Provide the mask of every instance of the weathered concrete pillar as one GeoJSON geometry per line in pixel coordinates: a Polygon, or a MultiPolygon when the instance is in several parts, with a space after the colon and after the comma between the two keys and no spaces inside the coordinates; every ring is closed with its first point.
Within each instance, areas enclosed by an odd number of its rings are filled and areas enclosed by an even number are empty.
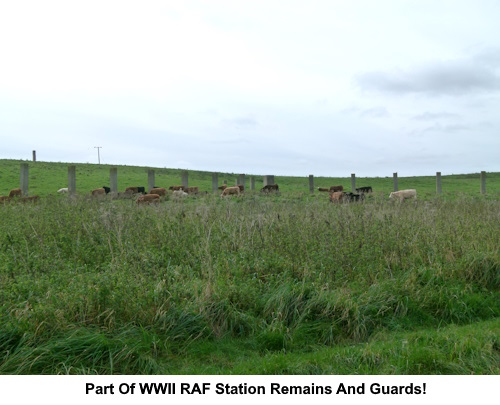
{"type": "Polygon", "coordinates": [[[155,171],[152,169],[148,169],[148,194],[155,186],[155,171]]]}
{"type": "Polygon", "coordinates": [[[264,186],[269,185],[273,185],[274,183],[274,175],[267,175],[263,177],[263,184],[264,186]]]}
{"type": "Polygon", "coordinates": [[[351,175],[351,192],[353,192],[354,193],[356,189],[356,180],[355,175],[353,172],[351,175]]]}
{"type": "Polygon", "coordinates": [[[245,189],[245,174],[240,174],[238,177],[238,185],[243,185],[245,189]]]}
{"type": "Polygon", "coordinates": [[[76,193],[76,166],[68,166],[68,191],[71,195],[76,193]]]}
{"type": "Polygon", "coordinates": [[[110,168],[110,192],[114,194],[118,193],[118,185],[117,172],[117,168],[110,168]]]}
{"type": "Polygon", "coordinates": [[[218,173],[212,173],[212,192],[217,193],[218,191],[218,173]]]}
{"type": "Polygon", "coordinates": [[[480,177],[481,185],[480,190],[481,194],[485,194],[486,192],[486,173],[485,171],[481,171],[480,177]]]}
{"type": "Polygon", "coordinates": [[[255,191],[255,179],[252,175],[250,178],[250,189],[251,191],[255,191]]]}
{"type": "Polygon", "coordinates": [[[22,195],[24,196],[28,196],[29,186],[29,167],[27,163],[21,163],[20,170],[20,187],[22,191],[22,195]]]}
{"type": "Polygon", "coordinates": [[[33,162],[36,162],[36,152],[34,149],[32,153],[32,158],[33,162]]]}
{"type": "Polygon", "coordinates": [[[182,171],[181,174],[181,183],[184,188],[188,188],[188,171],[182,171]]]}
{"type": "Polygon", "coordinates": [[[393,173],[393,181],[394,187],[393,191],[398,191],[398,176],[397,172],[395,173],[393,173]]]}
{"type": "Polygon", "coordinates": [[[310,193],[314,193],[314,177],[313,175],[309,175],[309,191],[310,193]]]}
{"type": "Polygon", "coordinates": [[[441,172],[436,172],[436,192],[437,194],[441,194],[442,190],[441,183],[441,172]]]}

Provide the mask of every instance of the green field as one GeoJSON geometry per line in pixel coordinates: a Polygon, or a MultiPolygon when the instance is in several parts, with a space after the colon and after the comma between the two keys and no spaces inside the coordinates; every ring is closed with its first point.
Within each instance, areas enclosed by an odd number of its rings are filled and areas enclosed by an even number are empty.
{"type": "MultiPolygon", "coordinates": [[[[324,193],[308,194],[308,178],[275,177],[282,193],[266,196],[250,192],[239,198],[222,199],[215,195],[192,196],[180,201],[168,196],[157,206],[137,206],[133,200],[91,199],[87,191],[109,183],[109,166],[77,165],[77,197],[71,198],[54,192],[67,184],[67,163],[30,163],[30,193],[43,196],[39,204],[0,203],[0,374],[472,374],[500,374],[500,174],[487,173],[487,195],[479,194],[479,175],[443,176],[443,194],[436,197],[434,177],[399,178],[400,188],[416,188],[420,199],[399,204],[388,200],[393,178],[356,179],[359,186],[370,185],[376,190],[363,203],[331,204],[324,193]]],[[[0,165],[1,196],[19,185],[19,161],[1,160],[0,165]]],[[[119,190],[129,185],[147,185],[147,168],[118,166],[119,190]]],[[[156,169],[156,182],[163,187],[180,183],[180,170],[156,169]]],[[[211,188],[211,173],[190,172],[190,183],[208,192],[211,188]]],[[[315,186],[342,184],[349,189],[350,179],[315,179],[315,186]]],[[[218,178],[233,183],[238,175],[225,173],[218,178]]]]}

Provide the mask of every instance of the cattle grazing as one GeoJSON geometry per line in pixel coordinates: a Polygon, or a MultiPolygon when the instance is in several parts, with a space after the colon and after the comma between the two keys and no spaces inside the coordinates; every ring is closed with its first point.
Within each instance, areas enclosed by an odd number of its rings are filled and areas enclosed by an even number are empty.
{"type": "Polygon", "coordinates": [[[338,191],[336,192],[330,192],[329,195],[330,202],[337,203],[343,202],[342,201],[344,193],[342,191],[338,191]]]}
{"type": "Polygon", "coordinates": [[[361,193],[371,193],[372,191],[372,187],[370,186],[365,186],[367,187],[362,187],[356,188],[356,192],[361,193]]]}
{"type": "Polygon", "coordinates": [[[143,204],[158,203],[160,200],[160,196],[157,194],[145,194],[140,196],[139,196],[136,201],[137,204],[143,204]]]}
{"type": "Polygon", "coordinates": [[[235,194],[239,196],[240,194],[240,188],[237,186],[233,186],[235,187],[228,187],[224,189],[221,195],[221,198],[228,195],[235,195],[235,194]]]}
{"type": "Polygon", "coordinates": [[[33,195],[35,196],[30,196],[22,197],[20,201],[23,202],[30,202],[35,203],[40,201],[40,196],[38,195],[33,195]]]}
{"type": "Polygon", "coordinates": [[[223,190],[227,188],[227,185],[225,184],[220,186],[219,185],[218,190],[223,190]]]}
{"type": "Polygon", "coordinates": [[[174,190],[173,192],[173,196],[176,197],[184,197],[188,196],[188,192],[187,194],[185,191],[181,190],[174,190]]]}
{"type": "Polygon", "coordinates": [[[65,188],[61,188],[56,192],[59,193],[68,193],[68,191],[69,191],[67,187],[65,188]]]}
{"type": "Polygon", "coordinates": [[[327,188],[318,187],[318,191],[321,192],[328,192],[331,191],[327,188]]]}
{"type": "Polygon", "coordinates": [[[337,185],[339,186],[331,186],[329,190],[331,192],[336,192],[343,191],[343,186],[341,185],[337,185]]]}
{"type": "Polygon", "coordinates": [[[93,190],[92,189],[91,195],[94,196],[104,196],[106,193],[104,188],[98,188],[93,190]]]}
{"type": "Polygon", "coordinates": [[[139,186],[137,187],[138,193],[146,194],[146,190],[144,186],[139,186]]]}
{"type": "Polygon", "coordinates": [[[165,188],[157,187],[152,189],[149,194],[155,194],[159,196],[165,196],[166,194],[166,190],[165,188]]]}
{"type": "Polygon", "coordinates": [[[198,194],[199,192],[199,187],[197,186],[193,186],[195,187],[188,187],[185,191],[189,194],[198,194]]]}
{"type": "Polygon", "coordinates": [[[9,193],[9,197],[20,197],[22,196],[22,192],[21,188],[15,188],[17,189],[12,189],[9,193]]]}
{"type": "Polygon", "coordinates": [[[239,187],[240,191],[240,192],[244,192],[244,187],[245,189],[244,185],[238,184],[237,187],[239,187]]]}
{"type": "Polygon", "coordinates": [[[415,189],[406,189],[408,190],[403,190],[392,192],[390,194],[389,198],[392,199],[398,199],[399,201],[403,201],[406,199],[411,199],[411,198],[415,199],[417,198],[417,194],[415,189]]]}
{"type": "Polygon", "coordinates": [[[3,203],[10,202],[11,198],[12,197],[6,196],[0,196],[0,202],[3,203]]]}
{"type": "Polygon", "coordinates": [[[179,190],[183,190],[184,192],[184,186],[180,185],[181,186],[171,186],[170,185],[169,190],[174,191],[179,190]]]}
{"type": "Polygon", "coordinates": [[[109,188],[111,187],[103,186],[102,187],[105,191],[106,194],[110,193],[111,189],[109,188]]]}
{"type": "Polygon", "coordinates": [[[350,202],[354,202],[362,200],[364,200],[364,193],[358,194],[350,192],[344,192],[342,197],[342,201],[350,202]]]}
{"type": "Polygon", "coordinates": [[[263,187],[260,191],[265,193],[274,192],[272,191],[278,192],[279,190],[278,184],[274,184],[270,185],[267,185],[263,187]]]}
{"type": "Polygon", "coordinates": [[[138,191],[138,187],[128,187],[125,189],[125,193],[132,194],[136,194],[140,191],[138,191]]]}

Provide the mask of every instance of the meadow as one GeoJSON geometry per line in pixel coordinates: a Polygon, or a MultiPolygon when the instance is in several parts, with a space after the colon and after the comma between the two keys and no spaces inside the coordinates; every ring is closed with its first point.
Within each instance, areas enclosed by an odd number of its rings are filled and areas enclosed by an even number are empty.
{"type": "MultiPolygon", "coordinates": [[[[282,193],[266,196],[248,192],[240,198],[222,199],[212,194],[176,200],[169,196],[156,206],[137,206],[133,200],[93,199],[83,192],[72,198],[53,192],[67,183],[67,164],[30,163],[30,193],[43,196],[39,204],[0,204],[0,374],[499,374],[500,370],[500,208],[498,174],[488,174],[487,195],[479,195],[479,175],[454,179],[443,178],[443,194],[436,197],[432,178],[400,178],[400,188],[415,183],[420,199],[399,204],[388,200],[392,179],[358,179],[358,185],[373,185],[375,192],[362,203],[330,204],[327,194],[307,193],[307,179],[276,177],[282,193]],[[474,184],[472,193],[464,185],[470,180],[474,184]]],[[[77,165],[77,190],[89,190],[109,182],[109,167],[77,165]]],[[[119,188],[147,183],[147,168],[119,167],[119,188]]],[[[2,188],[18,187],[19,161],[0,161],[2,188]],[[17,176],[10,185],[10,165],[17,176]]],[[[180,171],[157,168],[156,181],[164,185],[179,183],[180,171]]],[[[190,183],[211,190],[210,173],[190,172],[190,183]]],[[[324,179],[326,185],[350,184],[350,179],[324,179]]]]}

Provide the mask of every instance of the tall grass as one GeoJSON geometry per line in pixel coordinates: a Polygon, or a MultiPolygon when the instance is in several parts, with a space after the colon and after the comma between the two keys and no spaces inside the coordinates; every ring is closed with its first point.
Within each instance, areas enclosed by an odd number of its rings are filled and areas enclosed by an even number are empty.
{"type": "MultiPolygon", "coordinates": [[[[399,204],[374,196],[362,204],[334,205],[323,199],[291,194],[266,198],[250,194],[240,198],[222,200],[211,195],[179,201],[167,199],[157,206],[139,207],[131,201],[49,197],[34,205],[0,205],[0,311],[0,373],[154,373],[183,371],[182,358],[217,342],[245,348],[256,356],[272,356],[276,353],[310,353],[321,348],[337,349],[338,345],[377,344],[377,337],[400,333],[412,334],[449,325],[474,325],[500,316],[500,201],[464,196],[454,200],[436,199],[399,204]]],[[[484,332],[480,345],[492,351],[477,369],[467,357],[462,368],[411,366],[413,357],[426,355],[407,352],[408,367],[398,366],[394,372],[486,372],[499,369],[487,365],[498,360],[499,340],[484,332]]],[[[211,361],[210,351],[199,357],[198,372],[203,372],[211,361]]],[[[367,356],[355,359],[350,372],[357,372],[367,356]]],[[[237,369],[238,354],[235,350],[231,365],[237,369]]],[[[470,354],[476,356],[483,349],[473,349],[470,354]]],[[[389,372],[386,363],[379,371],[389,372]]],[[[376,363],[368,372],[377,372],[376,363]]]]}

